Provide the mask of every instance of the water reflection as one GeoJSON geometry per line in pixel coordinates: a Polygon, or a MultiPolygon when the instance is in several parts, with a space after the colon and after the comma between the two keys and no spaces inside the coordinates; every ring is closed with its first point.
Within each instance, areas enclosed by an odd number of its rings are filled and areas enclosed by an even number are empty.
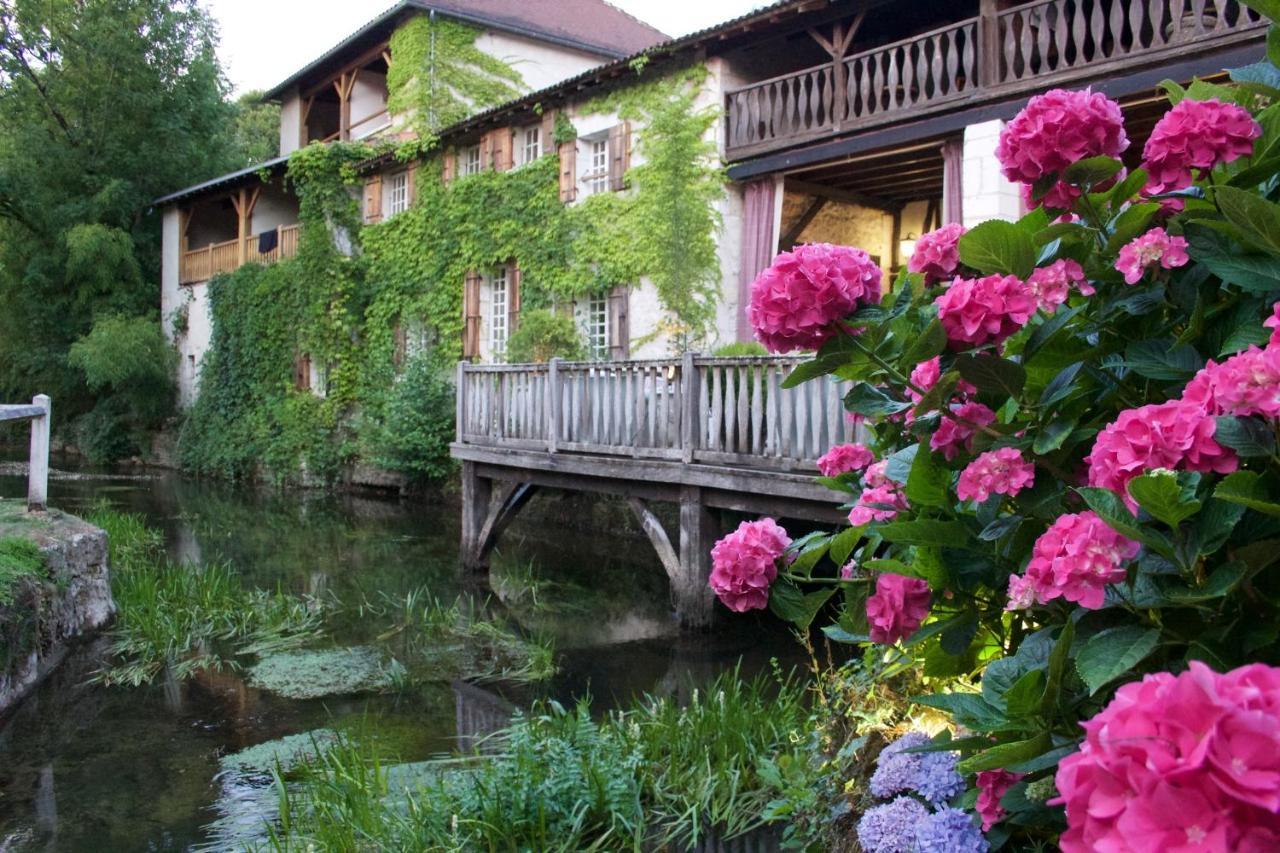
{"type": "MultiPolygon", "coordinates": [[[[569,702],[589,693],[602,709],[645,691],[679,698],[744,657],[745,672],[768,667],[770,654],[795,648],[769,619],[737,619],[706,637],[679,636],[669,616],[666,579],[641,532],[613,524],[608,535],[584,534],[579,514],[592,505],[548,495],[536,499],[503,539],[504,552],[495,556],[493,592],[526,631],[554,638],[561,672],[550,684],[535,686],[444,684],[403,694],[288,701],[248,686],[236,671],[204,672],[183,683],[168,675],[149,687],[137,689],[92,687],[87,681],[102,664],[101,643],[80,648],[0,730],[0,850],[155,850],[232,849],[271,814],[269,786],[220,774],[220,756],[281,737],[326,728],[371,731],[389,755],[408,762],[473,745],[507,720],[515,707],[546,696],[569,702]]],[[[83,513],[98,499],[143,515],[164,533],[171,557],[193,563],[228,562],[252,585],[330,598],[345,603],[327,623],[335,644],[370,644],[384,627],[356,605],[382,595],[401,596],[423,585],[444,602],[471,586],[457,576],[458,511],[456,504],[442,496],[410,502],[374,497],[290,494],[190,480],[168,474],[140,479],[55,478],[50,482],[53,506],[83,513]]],[[[26,481],[0,473],[0,497],[22,495],[26,481]]]]}

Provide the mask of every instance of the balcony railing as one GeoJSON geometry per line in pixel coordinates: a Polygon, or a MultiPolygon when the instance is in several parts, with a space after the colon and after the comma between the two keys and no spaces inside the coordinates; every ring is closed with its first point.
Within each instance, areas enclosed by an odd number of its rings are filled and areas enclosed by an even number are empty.
{"type": "Polygon", "coordinates": [[[260,234],[252,234],[243,238],[243,253],[238,239],[216,243],[197,249],[184,252],[181,259],[180,284],[190,284],[205,281],[216,275],[234,271],[245,263],[271,264],[281,259],[295,256],[298,248],[300,226],[296,224],[277,227],[276,247],[267,253],[259,252],[260,234]]]}
{"type": "Polygon", "coordinates": [[[1236,0],[1041,0],[984,17],[976,17],[843,58],[839,76],[834,62],[765,80],[728,93],[726,153],[730,159],[740,159],[853,130],[946,109],[962,101],[967,104],[1008,97],[1023,91],[1090,77],[1135,64],[1149,64],[1165,56],[1210,52],[1236,41],[1262,38],[1266,20],[1236,0]]]}

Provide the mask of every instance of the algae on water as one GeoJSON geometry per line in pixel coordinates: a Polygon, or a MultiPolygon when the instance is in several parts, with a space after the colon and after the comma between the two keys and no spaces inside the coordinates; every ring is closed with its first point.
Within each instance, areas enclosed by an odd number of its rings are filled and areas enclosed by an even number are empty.
{"type": "Polygon", "coordinates": [[[382,653],[368,646],[337,649],[282,652],[266,656],[248,671],[248,681],[252,685],[290,699],[309,699],[384,690],[393,686],[392,671],[383,664],[382,653]]]}
{"type": "Polygon", "coordinates": [[[299,764],[312,759],[336,740],[337,734],[332,730],[324,728],[286,736],[259,744],[224,756],[220,760],[221,769],[225,772],[269,773],[277,769],[287,771],[299,764]]]}

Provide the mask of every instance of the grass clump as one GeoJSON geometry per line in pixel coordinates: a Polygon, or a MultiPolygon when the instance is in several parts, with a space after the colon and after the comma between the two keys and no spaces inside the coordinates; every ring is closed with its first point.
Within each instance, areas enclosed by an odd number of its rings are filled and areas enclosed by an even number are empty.
{"type": "Polygon", "coordinates": [[[14,604],[19,585],[26,580],[43,578],[47,572],[44,559],[36,545],[27,539],[19,537],[0,537],[0,606],[10,606],[14,604]]]}
{"type": "Polygon", "coordinates": [[[174,563],[165,556],[161,534],[147,526],[139,516],[120,513],[99,504],[89,515],[90,522],[108,532],[112,591],[119,615],[110,632],[112,653],[118,664],[96,676],[102,683],[138,686],[150,682],[168,667],[179,681],[202,669],[239,665],[237,657],[291,650],[321,636],[322,608],[316,600],[287,593],[246,588],[231,566],[215,564],[201,566],[174,563]]]}
{"type": "Polygon", "coordinates": [[[278,851],[321,849],[539,850],[546,851],[676,849],[740,835],[761,825],[764,807],[776,793],[758,767],[785,754],[798,761],[806,715],[804,687],[790,678],[742,680],[736,671],[725,674],[683,706],[669,698],[647,697],[596,720],[585,701],[568,710],[551,701],[518,718],[498,736],[498,752],[406,766],[413,772],[397,773],[371,746],[343,738],[288,782],[280,780],[280,825],[272,833],[271,848],[278,851]]]}

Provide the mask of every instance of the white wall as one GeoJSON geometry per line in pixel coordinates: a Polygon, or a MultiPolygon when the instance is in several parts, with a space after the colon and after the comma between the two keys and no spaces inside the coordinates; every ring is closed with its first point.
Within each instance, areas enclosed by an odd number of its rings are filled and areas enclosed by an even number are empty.
{"type": "Polygon", "coordinates": [[[280,122],[280,155],[284,156],[301,147],[302,142],[301,113],[301,99],[297,88],[289,91],[281,101],[280,122]]]}
{"type": "Polygon", "coordinates": [[[206,284],[179,285],[180,219],[178,207],[174,205],[164,209],[162,222],[161,313],[162,328],[179,353],[177,374],[180,406],[186,409],[195,401],[198,384],[198,373],[201,360],[208,349],[211,337],[211,319],[209,315],[206,284]],[[174,313],[185,307],[187,315],[187,330],[175,337],[173,329],[174,313]]]}
{"type": "Polygon", "coordinates": [[[967,126],[963,138],[962,200],[963,224],[968,228],[990,219],[1015,220],[1020,217],[1022,208],[1018,186],[1005,178],[1000,171],[1000,165],[995,156],[999,135],[1005,125],[1000,119],[967,126]]]}
{"type": "Polygon", "coordinates": [[[504,32],[487,30],[478,35],[475,46],[481,51],[511,66],[523,78],[525,91],[540,90],[606,62],[610,58],[543,42],[504,32]]]}
{"type": "Polygon", "coordinates": [[[362,121],[380,113],[384,113],[387,108],[387,87],[385,75],[361,69],[357,74],[350,98],[350,120],[352,124],[351,134],[353,139],[362,139],[367,137],[390,124],[390,117],[383,116],[370,121],[362,121]]]}
{"type": "Polygon", "coordinates": [[[253,211],[249,225],[250,234],[256,234],[285,225],[293,225],[298,223],[298,202],[292,195],[288,194],[275,182],[263,186],[253,211]]]}

